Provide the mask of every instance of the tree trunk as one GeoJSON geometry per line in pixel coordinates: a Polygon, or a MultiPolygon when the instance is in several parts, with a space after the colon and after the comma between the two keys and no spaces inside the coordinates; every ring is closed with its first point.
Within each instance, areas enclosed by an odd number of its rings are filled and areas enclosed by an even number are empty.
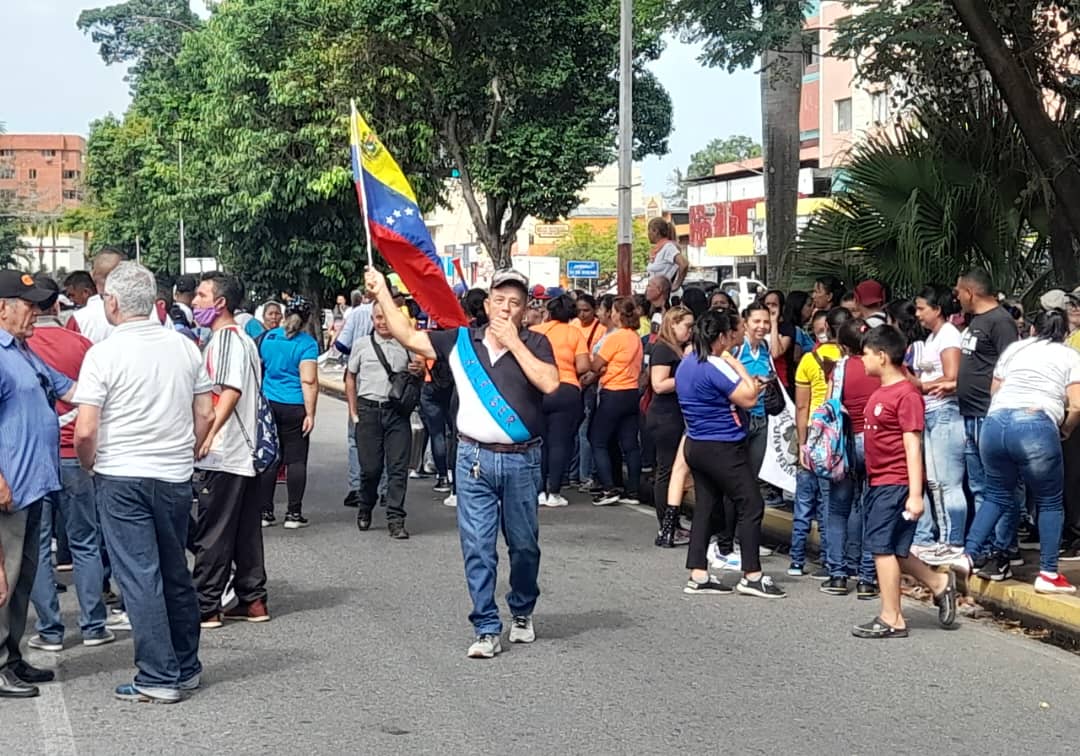
{"type": "MultiPolygon", "coordinates": [[[[1064,138],[1047,113],[1041,87],[1029,76],[1006,44],[984,0],[952,0],[953,6],[1007,104],[1037,162],[1052,184],[1056,199],[1054,213],[1062,215],[1074,238],[1080,238],[1080,171],[1071,158],[1064,138]]],[[[1080,267],[1075,254],[1058,254],[1065,246],[1056,242],[1052,245],[1054,265],[1060,280],[1072,283],[1080,279],[1080,267]]]]}
{"type": "Polygon", "coordinates": [[[762,55],[761,92],[765,197],[766,210],[767,280],[771,286],[782,286],[787,276],[786,257],[795,240],[797,220],[798,180],[800,165],[800,137],[799,116],[801,101],[803,63],[802,48],[802,29],[795,32],[781,51],[769,50],[762,55]]]}

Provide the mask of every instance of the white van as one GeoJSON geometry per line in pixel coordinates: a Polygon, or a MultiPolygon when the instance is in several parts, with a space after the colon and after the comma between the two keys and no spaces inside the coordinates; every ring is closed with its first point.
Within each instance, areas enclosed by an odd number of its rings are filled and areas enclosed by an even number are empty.
{"type": "Polygon", "coordinates": [[[741,310],[750,304],[759,294],[764,294],[767,288],[764,283],[756,279],[744,277],[733,279],[728,279],[720,283],[718,288],[736,299],[736,305],[741,310]]]}

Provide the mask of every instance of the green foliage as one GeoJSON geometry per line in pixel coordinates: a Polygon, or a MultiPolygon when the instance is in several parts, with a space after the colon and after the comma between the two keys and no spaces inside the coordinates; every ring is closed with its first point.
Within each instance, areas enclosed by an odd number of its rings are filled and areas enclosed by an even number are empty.
{"type": "Polygon", "coordinates": [[[726,68],[731,71],[752,66],[765,50],[782,50],[795,31],[801,30],[805,11],[811,4],[806,0],[673,0],[673,14],[685,40],[703,45],[703,61],[712,66],[726,68]]]}
{"type": "Polygon", "coordinates": [[[716,138],[711,141],[702,149],[692,154],[687,172],[687,178],[695,178],[712,175],[715,164],[735,162],[761,156],[762,152],[761,145],[755,142],[751,137],[743,135],[734,135],[727,138],[716,138]]]}
{"type": "MultiPolygon", "coordinates": [[[[585,224],[576,224],[571,226],[570,234],[556,246],[555,250],[564,271],[568,260],[600,261],[600,285],[603,286],[615,278],[617,263],[617,226],[613,221],[610,226],[601,230],[585,224]]],[[[633,227],[632,271],[643,272],[649,261],[651,246],[648,240],[645,221],[636,218],[633,227]]]]}
{"type": "Polygon", "coordinates": [[[975,266],[987,268],[1003,291],[1019,293],[1042,277],[1048,266],[1049,217],[1045,192],[1024,146],[1018,129],[992,88],[983,87],[958,109],[956,103],[924,102],[913,108],[914,123],[900,129],[896,137],[879,136],[855,148],[844,174],[846,186],[833,197],[835,207],[823,209],[813,216],[800,237],[793,262],[797,277],[807,280],[829,272],[851,282],[873,277],[887,283],[899,295],[909,295],[926,282],[951,283],[962,270],[975,266]]]}

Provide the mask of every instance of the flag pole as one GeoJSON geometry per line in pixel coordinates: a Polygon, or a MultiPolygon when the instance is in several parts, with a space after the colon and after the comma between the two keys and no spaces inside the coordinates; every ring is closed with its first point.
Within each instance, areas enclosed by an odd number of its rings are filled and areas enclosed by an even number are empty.
{"type": "Polygon", "coordinates": [[[357,149],[356,162],[358,172],[357,181],[361,202],[361,210],[365,235],[369,268],[374,269],[373,258],[373,248],[368,213],[368,205],[364,180],[363,154],[359,131],[357,127],[357,113],[354,99],[350,99],[351,112],[350,119],[350,132],[357,149]]]}

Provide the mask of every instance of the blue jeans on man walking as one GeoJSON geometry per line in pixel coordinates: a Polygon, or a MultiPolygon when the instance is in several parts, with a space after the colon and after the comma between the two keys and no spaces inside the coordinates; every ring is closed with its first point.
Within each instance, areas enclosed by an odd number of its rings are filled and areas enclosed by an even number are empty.
{"type": "Polygon", "coordinates": [[[455,472],[458,526],[467,584],[474,608],[469,616],[477,635],[501,634],[502,624],[495,598],[498,559],[497,540],[501,529],[509,551],[510,573],[510,590],[506,598],[512,616],[531,616],[540,593],[537,580],[540,560],[537,496],[541,488],[541,447],[537,445],[521,453],[499,453],[487,450],[462,440],[459,445],[455,472]]]}
{"type": "Polygon", "coordinates": [[[41,638],[49,642],[62,643],[65,630],[61,616],[52,563],[51,542],[53,535],[52,522],[62,523],[68,534],[73,566],[73,577],[79,604],[79,624],[83,639],[102,638],[106,632],[107,609],[102,597],[104,574],[100,548],[101,538],[92,480],[75,459],[62,459],[60,468],[63,490],[50,495],[43,502],[40,532],[39,564],[31,596],[38,618],[36,629],[41,638]],[[57,519],[52,516],[58,509],[62,516],[57,519]]]}
{"type": "Polygon", "coordinates": [[[806,546],[813,519],[819,522],[819,536],[821,554],[828,554],[828,534],[825,525],[828,521],[828,514],[830,483],[826,480],[819,478],[812,472],[800,467],[797,472],[790,554],[791,565],[804,568],[806,561],[806,546]]]}
{"type": "Polygon", "coordinates": [[[854,460],[851,474],[842,480],[828,484],[827,525],[825,529],[826,563],[831,577],[848,577],[856,574],[860,582],[876,583],[876,571],[872,554],[863,545],[864,495],[866,491],[866,479],[864,445],[864,435],[860,433],[854,436],[854,460]]]}
{"type": "Polygon", "coordinates": [[[986,472],[983,507],[977,512],[967,539],[965,550],[974,557],[982,555],[989,541],[996,552],[1005,552],[1010,548],[1019,522],[1022,506],[1015,493],[1018,482],[1025,482],[1028,495],[1034,502],[1037,513],[1040,539],[1040,570],[1057,572],[1058,554],[1064,521],[1063,496],[1063,457],[1058,427],[1050,417],[1039,409],[1008,409],[996,411],[985,419],[980,440],[982,462],[986,472]]]}
{"type": "Polygon", "coordinates": [[[94,480],[102,531],[112,560],[113,572],[125,600],[125,607],[131,622],[136,668],[135,685],[140,688],[178,689],[180,683],[191,679],[202,670],[198,657],[200,622],[197,596],[187,564],[185,549],[192,498],[191,482],[172,483],[145,478],[116,477],[98,474],[94,480]]]}

